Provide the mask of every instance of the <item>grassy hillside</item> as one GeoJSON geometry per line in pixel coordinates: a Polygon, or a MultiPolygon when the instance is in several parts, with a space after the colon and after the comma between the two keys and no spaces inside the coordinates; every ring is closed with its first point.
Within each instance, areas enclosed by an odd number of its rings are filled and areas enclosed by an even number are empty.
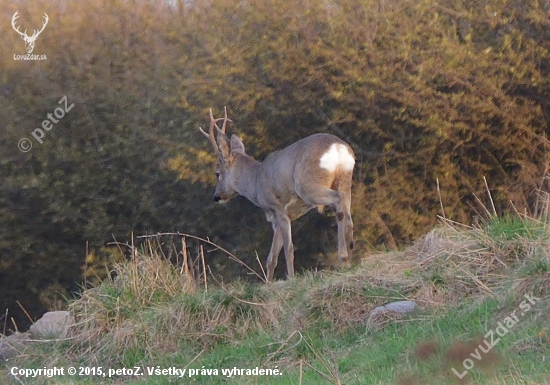
{"type": "Polygon", "coordinates": [[[493,217],[475,226],[464,226],[446,220],[404,251],[366,256],[360,265],[348,271],[307,273],[290,281],[278,281],[271,285],[216,282],[201,265],[201,257],[181,256],[181,265],[175,267],[166,260],[159,239],[151,239],[147,250],[133,250],[134,260],[117,265],[114,277],[83,293],[69,308],[78,320],[71,340],[38,344],[3,365],[0,382],[19,384],[97,384],[104,383],[161,384],[176,383],[219,384],[456,384],[550,384],[549,347],[550,229],[544,221],[523,217],[493,217]],[[63,376],[14,379],[8,372],[13,368],[50,368],[55,367],[94,367],[82,376],[63,376]],[[385,315],[366,320],[373,307],[402,299],[415,300],[420,308],[410,316],[385,315]],[[172,368],[185,369],[184,380],[172,368]],[[141,375],[130,375],[139,366],[141,375]]]}

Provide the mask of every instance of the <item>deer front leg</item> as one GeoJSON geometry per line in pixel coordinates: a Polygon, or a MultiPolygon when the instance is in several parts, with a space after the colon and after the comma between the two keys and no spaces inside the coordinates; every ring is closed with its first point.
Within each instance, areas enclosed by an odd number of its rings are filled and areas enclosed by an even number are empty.
{"type": "Polygon", "coordinates": [[[294,250],[292,242],[291,229],[291,220],[285,212],[266,212],[267,220],[271,222],[274,233],[272,244],[267,260],[267,279],[269,283],[273,280],[274,270],[277,264],[279,255],[282,247],[284,250],[287,266],[287,274],[288,278],[294,277],[294,250]]]}
{"type": "Polygon", "coordinates": [[[279,255],[284,243],[280,226],[278,224],[277,217],[275,212],[271,210],[265,212],[266,218],[271,224],[273,231],[273,238],[271,248],[267,258],[267,282],[272,282],[274,275],[274,271],[277,265],[279,255]]]}
{"type": "Polygon", "coordinates": [[[272,227],[274,232],[273,237],[271,248],[267,258],[267,282],[273,282],[274,271],[277,265],[280,252],[283,246],[283,240],[280,229],[276,226],[275,222],[272,222],[272,227]]]}

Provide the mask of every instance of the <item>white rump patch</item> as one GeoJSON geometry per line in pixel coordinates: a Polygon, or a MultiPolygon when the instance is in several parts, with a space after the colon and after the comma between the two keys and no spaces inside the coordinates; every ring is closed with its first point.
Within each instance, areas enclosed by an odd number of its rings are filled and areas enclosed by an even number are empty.
{"type": "Polygon", "coordinates": [[[355,161],[353,157],[346,146],[340,143],[333,143],[327,152],[323,154],[321,158],[319,163],[320,167],[327,170],[331,172],[335,171],[338,166],[342,167],[345,171],[349,171],[353,170],[355,161]]]}

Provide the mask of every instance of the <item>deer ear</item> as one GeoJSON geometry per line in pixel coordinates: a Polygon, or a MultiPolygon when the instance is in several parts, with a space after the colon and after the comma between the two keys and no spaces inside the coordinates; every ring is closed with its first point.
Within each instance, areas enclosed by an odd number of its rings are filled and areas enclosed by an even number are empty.
{"type": "Polygon", "coordinates": [[[230,155],[231,150],[230,149],[230,144],[228,139],[226,135],[220,132],[221,133],[218,133],[217,141],[218,147],[220,151],[222,156],[224,159],[228,159],[230,155]]]}
{"type": "Polygon", "coordinates": [[[232,135],[230,144],[231,146],[231,154],[235,154],[237,153],[241,154],[245,154],[245,150],[244,145],[238,136],[234,135],[232,135]]]}

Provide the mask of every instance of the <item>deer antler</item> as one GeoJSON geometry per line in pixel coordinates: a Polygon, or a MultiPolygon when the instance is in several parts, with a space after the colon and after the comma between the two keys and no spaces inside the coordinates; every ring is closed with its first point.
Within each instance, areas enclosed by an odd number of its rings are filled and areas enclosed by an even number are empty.
{"type": "Polygon", "coordinates": [[[211,107],[210,110],[210,122],[209,133],[206,133],[200,126],[199,129],[202,134],[206,136],[209,140],[216,154],[219,155],[220,153],[214,134],[214,126],[216,126],[216,121],[213,116],[212,109],[211,107]]]}
{"type": "MultiPolygon", "coordinates": [[[[227,117],[227,108],[228,107],[224,106],[224,122],[221,129],[218,128],[216,124],[216,127],[220,133],[221,131],[224,135],[226,132],[226,125],[228,121],[232,121],[227,117]]],[[[220,118],[215,121],[220,120],[223,118],[220,118]]]]}
{"type": "Polygon", "coordinates": [[[46,12],[44,16],[43,16],[45,20],[41,29],[39,30],[34,30],[34,32],[32,36],[28,36],[26,33],[26,29],[24,32],[19,31],[19,26],[16,27],[16,20],[19,16],[17,11],[16,11],[12,18],[11,22],[13,29],[17,32],[24,38],[31,39],[36,37],[43,31],[49,20],[49,18],[46,12]]]}
{"type": "Polygon", "coordinates": [[[232,121],[227,117],[227,109],[228,108],[224,107],[224,118],[220,118],[216,119],[213,116],[212,108],[210,108],[210,124],[209,131],[207,134],[200,126],[199,129],[209,140],[217,156],[220,152],[214,133],[214,126],[218,132],[225,134],[226,130],[226,126],[228,121],[232,121]],[[218,126],[217,121],[224,120],[221,130],[218,126]]]}
{"type": "Polygon", "coordinates": [[[26,34],[26,30],[23,32],[19,31],[19,27],[16,27],[15,23],[17,18],[19,17],[18,12],[19,11],[16,11],[12,18],[11,22],[13,29],[17,32],[23,37],[28,37],[26,34]]]}
{"type": "Polygon", "coordinates": [[[34,31],[32,38],[36,37],[43,31],[49,20],[49,18],[47,14],[45,12],[45,15],[43,16],[45,20],[42,27],[39,31],[35,30],[34,31]]]}

